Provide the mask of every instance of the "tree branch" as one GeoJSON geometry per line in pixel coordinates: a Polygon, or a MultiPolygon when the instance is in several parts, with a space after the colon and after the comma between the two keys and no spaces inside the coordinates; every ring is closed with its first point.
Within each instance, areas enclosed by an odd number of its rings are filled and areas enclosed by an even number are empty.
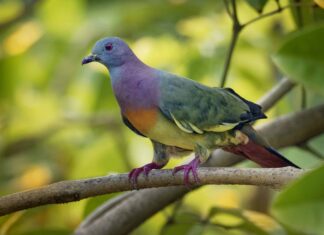
{"type": "MultiPolygon", "coordinates": [[[[4,196],[0,198],[0,215],[3,215],[20,210],[48,204],[64,203],[104,194],[131,190],[132,188],[128,178],[128,174],[117,174],[108,176],[79,180],[58,182],[41,188],[26,191],[4,196]]],[[[274,188],[278,188],[282,187],[292,180],[304,173],[304,170],[289,167],[287,168],[268,168],[264,169],[252,168],[199,168],[198,175],[201,183],[193,185],[196,186],[211,184],[223,184],[256,185],[269,186],[274,188]]],[[[150,173],[148,179],[141,175],[138,179],[138,189],[157,187],[176,186],[183,185],[183,172],[175,175],[172,174],[172,170],[155,170],[150,173]]]]}
{"type": "Polygon", "coordinates": [[[263,111],[267,111],[268,110],[278,101],[286,94],[295,86],[295,83],[285,77],[283,77],[279,82],[278,84],[277,84],[259,100],[260,101],[256,102],[262,106],[263,111]]]}

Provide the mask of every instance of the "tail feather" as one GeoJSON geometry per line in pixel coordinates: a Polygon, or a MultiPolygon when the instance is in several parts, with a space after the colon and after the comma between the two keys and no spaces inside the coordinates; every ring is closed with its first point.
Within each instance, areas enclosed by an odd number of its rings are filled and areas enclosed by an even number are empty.
{"type": "Polygon", "coordinates": [[[263,167],[271,167],[269,168],[284,167],[291,166],[297,168],[301,168],[296,165],[287,159],[282,155],[274,149],[271,147],[267,147],[259,144],[255,142],[250,139],[247,144],[243,144],[224,148],[224,150],[235,154],[242,155],[258,164],[263,167]]]}
{"type": "Polygon", "coordinates": [[[286,158],[276,150],[274,148],[270,147],[265,147],[265,149],[266,149],[271,153],[275,155],[280,158],[288,164],[288,166],[293,166],[291,167],[299,168],[299,169],[301,168],[286,158]]]}

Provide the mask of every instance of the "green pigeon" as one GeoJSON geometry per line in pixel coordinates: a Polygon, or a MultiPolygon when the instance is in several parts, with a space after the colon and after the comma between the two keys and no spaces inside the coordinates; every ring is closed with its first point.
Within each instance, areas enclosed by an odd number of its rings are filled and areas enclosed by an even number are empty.
{"type": "Polygon", "coordinates": [[[149,138],[153,142],[154,154],[152,162],[141,167],[133,169],[129,174],[129,178],[135,186],[138,177],[142,172],[147,176],[152,169],[159,169],[166,165],[169,160],[170,156],[181,156],[194,152],[195,156],[190,163],[174,168],[173,174],[184,169],[184,184],[190,184],[189,177],[191,171],[195,182],[199,181],[196,168],[207,160],[212,150],[220,148],[226,151],[241,155],[255,162],[263,167],[284,167],[289,166],[298,167],[272,148],[251,126],[252,122],[266,117],[260,106],[243,98],[230,88],[223,88],[209,87],[189,79],[148,66],[140,60],[123,40],[117,37],[108,37],[97,41],[92,50],[92,54],[83,59],[82,64],[87,64],[91,62],[98,62],[104,65],[109,71],[113,90],[121,111],[121,116],[125,124],[133,131],[139,135],[149,138]]]}

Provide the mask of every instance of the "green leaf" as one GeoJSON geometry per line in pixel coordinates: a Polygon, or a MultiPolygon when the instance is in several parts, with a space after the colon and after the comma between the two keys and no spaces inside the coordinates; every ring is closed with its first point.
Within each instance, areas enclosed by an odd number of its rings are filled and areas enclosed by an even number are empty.
{"type": "Polygon", "coordinates": [[[177,224],[171,224],[163,228],[163,229],[160,233],[160,235],[166,235],[183,234],[187,234],[191,229],[194,224],[179,224],[175,223],[177,224]]]}
{"type": "Polygon", "coordinates": [[[259,13],[261,14],[263,10],[263,9],[266,4],[268,0],[246,0],[247,3],[259,13]]]}
{"type": "Polygon", "coordinates": [[[245,211],[237,209],[230,208],[212,207],[209,212],[208,217],[209,221],[213,224],[222,227],[227,228],[228,231],[234,231],[238,230],[247,232],[247,234],[266,235],[272,234],[276,234],[279,232],[283,231],[283,229],[275,224],[272,218],[267,215],[256,212],[250,211],[245,211]],[[262,221],[269,224],[266,229],[261,225],[262,221]]]}
{"type": "Polygon", "coordinates": [[[303,85],[323,94],[324,94],[324,49],[323,45],[324,39],[324,24],[308,27],[307,27],[288,36],[282,44],[279,49],[273,57],[275,62],[283,72],[289,76],[289,78],[303,85]]]}
{"type": "Polygon", "coordinates": [[[295,182],[278,195],[272,206],[272,214],[281,222],[285,225],[295,230],[304,232],[308,234],[323,234],[324,228],[324,166],[321,167],[307,174],[295,182]]]}

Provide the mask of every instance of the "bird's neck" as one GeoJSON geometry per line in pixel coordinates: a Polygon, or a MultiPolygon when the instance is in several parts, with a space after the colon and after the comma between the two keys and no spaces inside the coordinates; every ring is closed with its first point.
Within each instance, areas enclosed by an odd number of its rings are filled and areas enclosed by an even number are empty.
{"type": "Polygon", "coordinates": [[[155,70],[141,62],[142,61],[136,60],[138,61],[133,61],[116,68],[110,70],[111,81],[114,92],[117,100],[121,109],[122,113],[126,112],[128,110],[149,109],[155,107],[158,102],[158,81],[155,70]]]}

